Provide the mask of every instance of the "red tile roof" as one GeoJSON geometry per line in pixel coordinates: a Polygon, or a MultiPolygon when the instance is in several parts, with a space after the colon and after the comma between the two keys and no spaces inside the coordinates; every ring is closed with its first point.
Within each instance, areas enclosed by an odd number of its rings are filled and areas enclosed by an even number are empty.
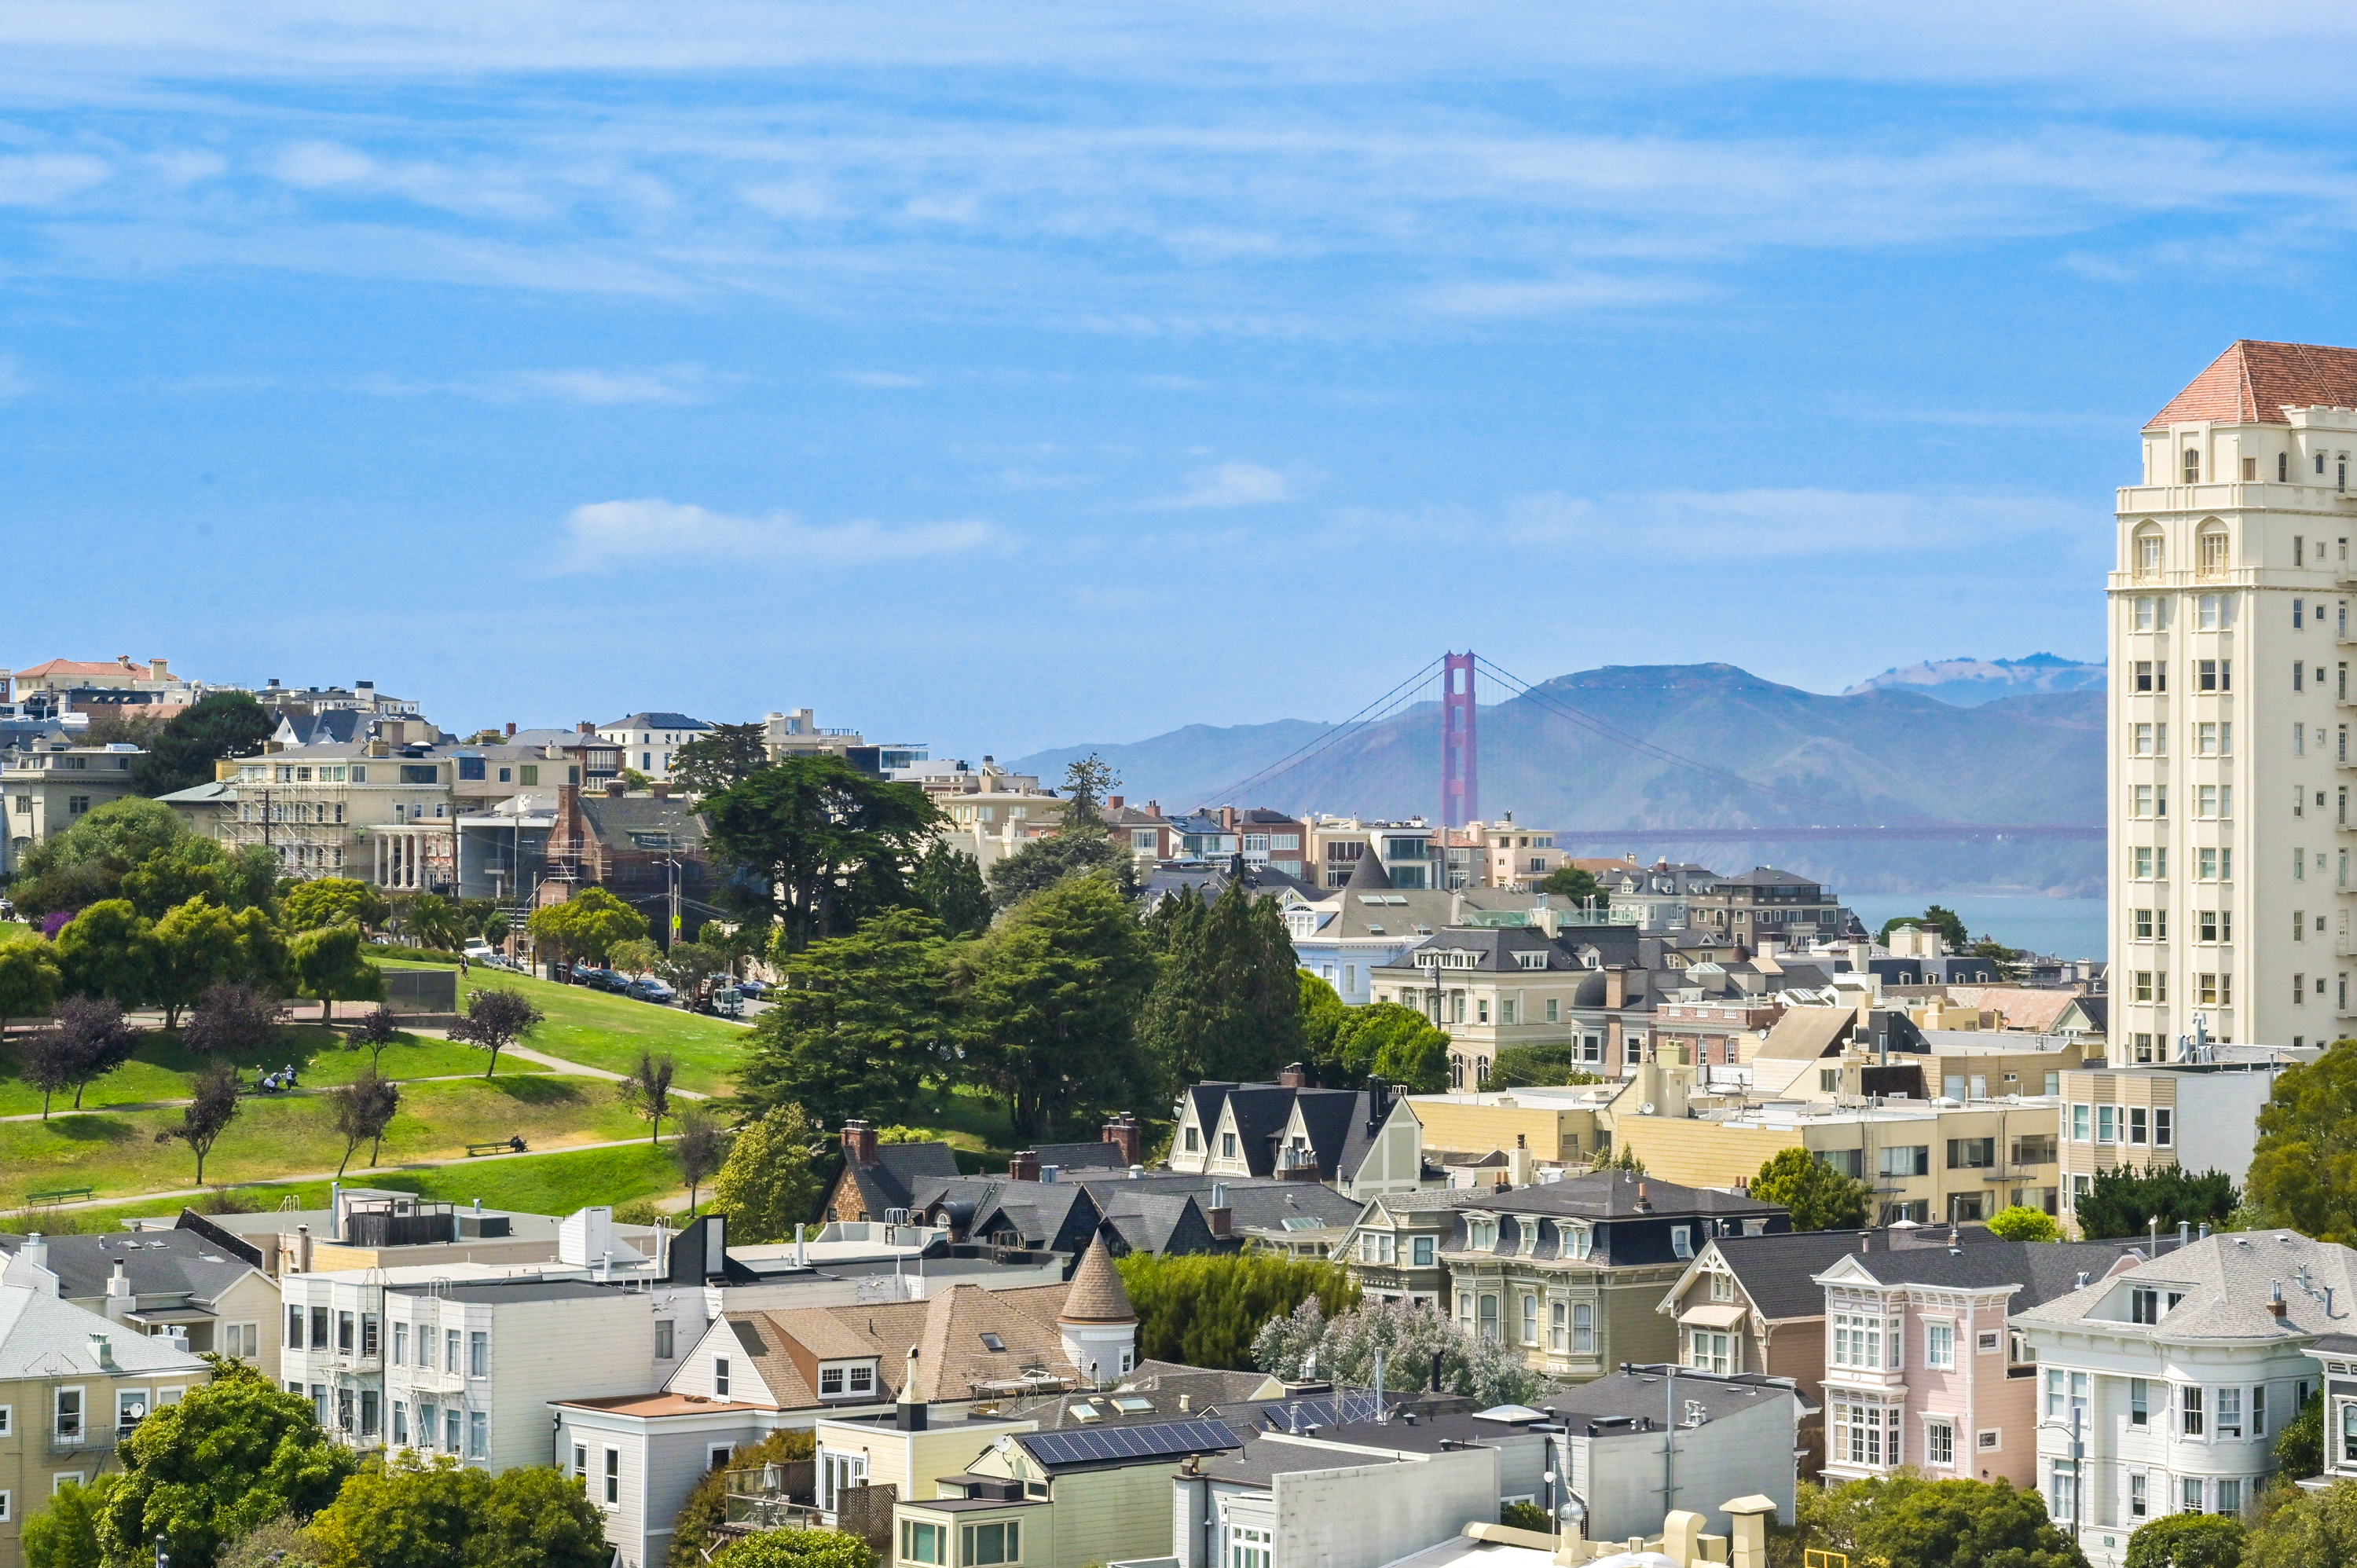
{"type": "Polygon", "coordinates": [[[2316,406],[2357,407],[2357,349],[2238,339],[2146,424],[2148,430],[2193,422],[2288,424],[2282,408],[2316,406]]]}
{"type": "Polygon", "coordinates": [[[54,677],[70,675],[128,675],[139,679],[152,679],[151,666],[134,662],[127,665],[120,660],[85,661],[54,659],[44,663],[15,671],[19,679],[54,677]]]}

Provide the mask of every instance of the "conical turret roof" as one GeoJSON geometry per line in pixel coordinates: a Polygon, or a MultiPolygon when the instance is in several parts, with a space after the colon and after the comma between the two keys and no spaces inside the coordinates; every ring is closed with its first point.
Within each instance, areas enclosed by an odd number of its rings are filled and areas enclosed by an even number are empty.
{"type": "Polygon", "coordinates": [[[1373,846],[1371,843],[1356,863],[1345,886],[1347,889],[1361,891],[1392,890],[1394,886],[1373,846]]]}
{"type": "Polygon", "coordinates": [[[1058,1321],[1077,1324],[1117,1324],[1136,1322],[1134,1307],[1105,1242],[1100,1236],[1090,1247],[1074,1273],[1058,1321]]]}

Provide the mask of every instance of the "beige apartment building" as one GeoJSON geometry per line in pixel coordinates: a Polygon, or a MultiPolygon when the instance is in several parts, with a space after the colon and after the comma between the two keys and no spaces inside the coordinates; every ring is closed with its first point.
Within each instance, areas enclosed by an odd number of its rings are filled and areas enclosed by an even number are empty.
{"type": "Polygon", "coordinates": [[[2219,1045],[2208,1048],[2202,1060],[2074,1069],[2061,1073],[2060,1139],[2063,1223],[2075,1231],[2072,1209],[2100,1170],[2125,1167],[2144,1171],[2175,1165],[2193,1174],[2223,1171],[2239,1187],[2247,1173],[2255,1147],[2256,1117],[2284,1069],[2321,1055],[2315,1046],[2295,1050],[2219,1045]]]}
{"type": "Polygon", "coordinates": [[[2061,1101],[2044,1096],[1965,1102],[1953,1107],[1914,1102],[1851,1106],[1786,1101],[1687,1116],[1672,1105],[1657,1105],[1653,1115],[1629,1105],[1635,1088],[1619,1097],[1610,1127],[1619,1148],[1641,1160],[1648,1173],[1685,1186],[1725,1188],[1749,1182],[1767,1161],[1786,1148],[1805,1148],[1821,1163],[1872,1185],[1878,1203],[1878,1224],[1956,1222],[1987,1219],[2003,1208],[2022,1205],[2055,1213],[2060,1182],[2057,1141],[2061,1101]]]}
{"type": "Polygon", "coordinates": [[[2244,340],[2231,346],[2143,427],[2140,478],[2116,491],[2116,566],[2109,576],[2110,990],[2115,1057],[2175,1056],[2171,1044],[2201,1029],[2217,1042],[2322,1044],[2349,1030],[2357,943],[2352,933],[2351,703],[2352,496],[2348,469],[2357,444],[2357,349],[2244,340]]]}
{"type": "Polygon", "coordinates": [[[51,744],[45,749],[6,752],[5,765],[0,765],[0,797],[5,804],[5,832],[0,832],[0,875],[13,875],[24,853],[36,843],[65,831],[89,811],[133,793],[132,771],[145,753],[134,745],[121,743],[95,747],[51,744]]]}
{"type": "Polygon", "coordinates": [[[148,1336],[57,1297],[55,1276],[20,1260],[11,1263],[0,1290],[0,1568],[21,1568],[23,1523],[68,1482],[86,1483],[115,1468],[115,1448],[152,1410],[174,1403],[212,1376],[207,1364],[177,1338],[148,1336]]]}

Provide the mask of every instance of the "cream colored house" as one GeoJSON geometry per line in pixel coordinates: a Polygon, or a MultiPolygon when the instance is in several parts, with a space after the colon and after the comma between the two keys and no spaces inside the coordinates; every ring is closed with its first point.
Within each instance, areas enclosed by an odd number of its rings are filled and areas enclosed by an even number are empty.
{"type": "Polygon", "coordinates": [[[145,752],[126,742],[102,746],[77,746],[53,743],[43,750],[7,752],[5,766],[0,766],[0,798],[5,798],[5,829],[0,831],[0,875],[14,875],[24,853],[35,843],[64,832],[91,810],[133,794],[132,772],[145,752]]]}
{"type": "Polygon", "coordinates": [[[2284,1069],[2321,1054],[2314,1046],[2293,1051],[2236,1046],[2210,1047],[2202,1061],[2158,1063],[2064,1071],[2061,1079],[2060,1180],[2064,1191],[2061,1214],[2066,1229],[2076,1230],[2073,1209],[2100,1170],[2124,1167],[2146,1171],[2175,1165],[2193,1174],[2221,1170],[2240,1187],[2249,1168],[2256,1136],[2255,1120],[2284,1069]]]}
{"type": "Polygon", "coordinates": [[[177,1338],[150,1337],[58,1297],[57,1276],[21,1256],[11,1261],[0,1281],[0,1568],[23,1564],[22,1526],[66,1481],[87,1482],[114,1467],[116,1446],[151,1411],[178,1402],[190,1388],[210,1380],[210,1368],[177,1338]]]}
{"type": "Polygon", "coordinates": [[[2357,349],[2246,341],[2233,343],[2143,427],[2140,476],[2116,491],[2115,569],[2109,575],[2110,984],[2113,1036],[2128,1048],[2147,1038],[2161,1049],[2201,1026],[2214,1041],[2295,1045],[2327,1042],[2349,1030],[2353,956],[2349,793],[2349,643],[2352,589],[2350,461],[2357,437],[2357,349]]]}

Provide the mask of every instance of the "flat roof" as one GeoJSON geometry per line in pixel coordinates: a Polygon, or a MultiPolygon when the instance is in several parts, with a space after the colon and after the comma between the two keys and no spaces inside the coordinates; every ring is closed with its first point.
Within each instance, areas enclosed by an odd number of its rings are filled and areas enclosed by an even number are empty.
{"type": "Polygon", "coordinates": [[[651,1393],[554,1401],[557,1406],[597,1411],[627,1416],[653,1419],[666,1417],[767,1412],[767,1407],[744,1402],[669,1392],[651,1393]]]}
{"type": "Polygon", "coordinates": [[[596,1299],[614,1294],[626,1281],[600,1283],[584,1280],[520,1279],[421,1283],[389,1287],[393,1293],[410,1296],[427,1296],[467,1303],[495,1305],[517,1302],[596,1299]]]}

